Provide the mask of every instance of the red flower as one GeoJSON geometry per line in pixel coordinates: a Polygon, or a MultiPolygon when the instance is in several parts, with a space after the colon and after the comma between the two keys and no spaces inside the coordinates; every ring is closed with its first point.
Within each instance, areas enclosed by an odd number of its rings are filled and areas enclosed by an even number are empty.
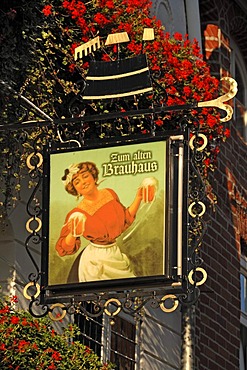
{"type": "Polygon", "coordinates": [[[0,314],[5,314],[10,312],[10,308],[6,305],[5,307],[4,305],[4,308],[0,310],[0,314]]]}
{"type": "Polygon", "coordinates": [[[27,326],[29,324],[26,318],[23,318],[22,323],[20,323],[24,326],[27,326]]]}
{"type": "Polygon", "coordinates": [[[152,20],[149,18],[145,18],[145,20],[144,18],[142,22],[144,26],[151,27],[152,25],[152,20]]]}
{"type": "Polygon", "coordinates": [[[209,113],[207,119],[207,123],[211,129],[212,128],[218,123],[218,122],[217,118],[214,116],[210,114],[209,113]]]}
{"type": "Polygon", "coordinates": [[[210,158],[208,158],[204,160],[204,163],[206,167],[209,167],[211,160],[210,162],[210,158]]]}
{"type": "Polygon", "coordinates": [[[110,22],[104,15],[100,13],[96,13],[94,17],[94,20],[98,25],[102,27],[103,26],[110,22]]]}
{"type": "Polygon", "coordinates": [[[0,346],[0,350],[6,350],[6,347],[4,343],[1,343],[0,346]]]}
{"type": "Polygon", "coordinates": [[[18,343],[18,348],[19,352],[25,352],[30,343],[31,342],[29,342],[25,340],[20,340],[19,345],[18,343]]]}
{"type": "Polygon", "coordinates": [[[126,23],[120,22],[119,27],[118,25],[118,30],[121,31],[126,31],[129,35],[132,31],[132,24],[128,23],[126,23]]]}
{"type": "Polygon", "coordinates": [[[55,364],[53,362],[52,364],[48,366],[48,369],[52,370],[56,370],[57,368],[55,364]]]}
{"type": "Polygon", "coordinates": [[[11,323],[14,324],[18,324],[20,320],[19,317],[15,316],[12,316],[11,319],[11,323]]]}
{"type": "Polygon", "coordinates": [[[58,351],[54,351],[53,355],[52,353],[52,358],[56,361],[61,361],[62,357],[60,353],[58,351]]]}
{"type": "Polygon", "coordinates": [[[142,45],[141,44],[137,44],[133,39],[129,44],[128,42],[127,48],[135,54],[140,54],[142,47],[142,45]]]}
{"type": "Polygon", "coordinates": [[[202,95],[196,92],[194,92],[193,97],[195,100],[199,102],[200,100],[201,102],[202,97],[200,96],[202,95]]]}
{"type": "Polygon", "coordinates": [[[181,33],[176,32],[174,35],[174,39],[180,41],[182,41],[183,38],[181,33]]]}
{"type": "Polygon", "coordinates": [[[183,90],[183,94],[184,93],[186,97],[190,96],[192,92],[191,88],[188,86],[184,86],[183,90]]]}
{"type": "Polygon", "coordinates": [[[37,320],[35,320],[33,324],[33,325],[37,330],[41,330],[40,329],[39,321],[37,320]]]}
{"type": "Polygon", "coordinates": [[[73,63],[69,65],[69,72],[73,73],[75,70],[76,65],[73,63]]]}
{"type": "Polygon", "coordinates": [[[108,54],[104,54],[102,57],[102,61],[111,61],[111,59],[109,55],[108,54]]]}
{"type": "Polygon", "coordinates": [[[75,49],[81,44],[77,43],[73,43],[70,48],[70,52],[73,56],[74,55],[75,49]]]}
{"type": "Polygon", "coordinates": [[[83,63],[82,68],[84,69],[88,69],[89,68],[89,64],[90,63],[87,62],[83,63]]]}
{"type": "Polygon", "coordinates": [[[163,120],[159,119],[157,119],[156,121],[155,119],[155,124],[159,126],[162,126],[163,124],[163,120]]]}
{"type": "Polygon", "coordinates": [[[18,302],[18,298],[15,294],[14,297],[13,295],[10,301],[13,303],[17,303],[18,302]]]}
{"type": "Polygon", "coordinates": [[[0,324],[3,324],[8,321],[6,317],[4,317],[4,316],[0,318],[0,324]]]}
{"type": "Polygon", "coordinates": [[[231,135],[231,133],[229,129],[227,128],[226,128],[224,133],[225,135],[225,137],[229,138],[231,135]]]}
{"type": "Polygon", "coordinates": [[[214,150],[215,155],[217,156],[219,154],[220,150],[220,149],[217,145],[214,150]]]}
{"type": "Polygon", "coordinates": [[[113,1],[112,0],[108,0],[106,3],[106,7],[109,9],[114,9],[115,6],[113,1]]]}
{"type": "Polygon", "coordinates": [[[45,16],[50,16],[48,15],[52,14],[52,6],[50,5],[46,5],[43,9],[42,11],[45,16]]]}
{"type": "Polygon", "coordinates": [[[85,354],[90,354],[91,352],[91,350],[87,345],[85,349],[85,354]]]}

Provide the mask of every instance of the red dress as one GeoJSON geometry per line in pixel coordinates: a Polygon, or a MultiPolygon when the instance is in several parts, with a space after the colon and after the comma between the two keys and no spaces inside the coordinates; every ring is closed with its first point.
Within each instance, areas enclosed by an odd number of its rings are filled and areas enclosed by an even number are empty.
{"type": "Polygon", "coordinates": [[[128,209],[121,204],[117,195],[112,189],[101,189],[102,195],[99,201],[90,206],[85,202],[81,202],[79,207],[75,208],[68,213],[59,238],[56,244],[56,249],[59,255],[62,256],[73,254],[79,249],[81,244],[80,237],[76,238],[75,244],[72,248],[66,245],[65,238],[70,232],[67,225],[68,219],[76,212],[82,213],[84,217],[84,230],[82,236],[91,242],[83,251],[79,265],[79,281],[86,281],[111,279],[118,278],[133,277],[134,275],[130,267],[129,261],[126,255],[122,253],[116,243],[116,238],[131,225],[134,219],[130,214],[128,209]]]}

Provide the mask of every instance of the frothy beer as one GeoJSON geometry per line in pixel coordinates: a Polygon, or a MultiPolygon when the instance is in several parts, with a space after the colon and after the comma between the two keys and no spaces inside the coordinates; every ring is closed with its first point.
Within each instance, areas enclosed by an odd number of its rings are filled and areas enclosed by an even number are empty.
{"type": "Polygon", "coordinates": [[[80,232],[78,235],[77,228],[78,226],[81,222],[81,231],[83,232],[84,229],[85,215],[80,212],[73,212],[70,216],[67,222],[72,221],[72,234],[74,237],[78,237],[82,234],[80,232]]]}
{"type": "Polygon", "coordinates": [[[153,201],[155,197],[156,192],[158,183],[157,181],[158,180],[153,177],[148,177],[150,178],[145,178],[142,182],[141,186],[142,188],[142,198],[144,203],[149,203],[153,201]]]}

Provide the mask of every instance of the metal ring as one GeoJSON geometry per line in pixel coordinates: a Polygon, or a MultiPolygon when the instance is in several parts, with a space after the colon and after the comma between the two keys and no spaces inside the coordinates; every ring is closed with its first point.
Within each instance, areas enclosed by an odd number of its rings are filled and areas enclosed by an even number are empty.
{"type": "Polygon", "coordinates": [[[162,310],[163,311],[167,313],[170,313],[176,310],[178,306],[179,302],[176,296],[172,294],[169,294],[167,295],[162,298],[162,303],[161,301],[160,307],[162,310]],[[174,304],[171,308],[167,308],[164,304],[167,299],[172,299],[174,304]]]}
{"type": "Polygon", "coordinates": [[[207,272],[205,271],[206,270],[200,267],[197,267],[197,268],[190,271],[188,275],[188,279],[190,283],[190,284],[194,285],[195,284],[196,286],[200,286],[200,285],[204,284],[207,279],[207,272]],[[193,279],[193,274],[198,271],[201,272],[203,276],[201,280],[195,283],[195,281],[193,279]]]}
{"type": "Polygon", "coordinates": [[[111,298],[107,300],[104,305],[104,309],[105,313],[109,316],[116,316],[121,310],[121,303],[118,299],[114,298],[111,298]],[[116,311],[115,311],[111,313],[106,307],[112,302],[118,303],[117,304],[118,307],[117,307],[116,311]]]}
{"type": "Polygon", "coordinates": [[[27,167],[31,170],[35,170],[33,169],[40,167],[42,165],[43,161],[43,157],[41,153],[40,152],[34,153],[34,152],[32,153],[27,157],[26,162],[27,167]],[[31,160],[33,156],[37,156],[39,159],[39,161],[37,165],[35,166],[31,164],[31,160]]]}
{"type": "Polygon", "coordinates": [[[51,320],[55,321],[59,321],[63,319],[65,317],[66,313],[65,305],[61,303],[55,303],[50,306],[50,310],[52,310],[48,312],[48,314],[51,320]],[[62,308],[62,314],[59,316],[54,316],[52,312],[56,307],[62,308]]]}
{"type": "Polygon", "coordinates": [[[33,231],[37,232],[41,229],[42,225],[42,222],[40,218],[36,217],[31,217],[26,223],[26,229],[29,233],[33,233],[33,231]],[[36,221],[38,224],[37,228],[35,230],[31,230],[30,226],[29,226],[32,221],[36,221]]]}
{"type": "MultiPolygon", "coordinates": [[[[199,133],[197,136],[201,137],[204,141],[202,145],[199,147],[195,149],[198,151],[202,151],[207,145],[208,141],[207,137],[203,134],[199,133]]],[[[193,145],[194,140],[196,137],[196,135],[193,135],[190,140],[189,143],[190,148],[193,150],[194,150],[194,143],[193,145]]]]}
{"type": "Polygon", "coordinates": [[[40,294],[40,285],[37,283],[31,282],[27,284],[26,285],[23,290],[23,294],[25,298],[31,300],[33,298],[37,298],[40,294]],[[28,288],[32,286],[35,286],[36,290],[36,293],[32,296],[30,296],[27,292],[28,288]]]}
{"type": "Polygon", "coordinates": [[[206,210],[206,206],[205,205],[203,202],[199,201],[200,202],[192,202],[188,208],[188,212],[191,216],[192,217],[194,218],[198,216],[200,217],[204,214],[206,210]],[[192,208],[197,204],[199,204],[201,206],[202,210],[199,214],[194,213],[192,210],[192,208]]]}

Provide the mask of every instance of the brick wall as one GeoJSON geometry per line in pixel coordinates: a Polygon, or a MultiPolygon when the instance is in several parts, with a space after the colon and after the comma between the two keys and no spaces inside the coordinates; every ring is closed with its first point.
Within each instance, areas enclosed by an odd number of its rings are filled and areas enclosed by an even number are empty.
{"type": "Polygon", "coordinates": [[[218,160],[218,167],[211,177],[211,182],[218,199],[215,211],[208,209],[207,216],[209,223],[202,247],[202,256],[204,260],[204,267],[208,274],[208,279],[201,289],[201,294],[197,304],[196,331],[196,347],[195,351],[196,369],[201,370],[239,370],[240,324],[240,238],[246,240],[246,219],[243,214],[246,209],[247,154],[246,145],[233,127],[230,138],[221,147],[221,151],[218,160]]]}

